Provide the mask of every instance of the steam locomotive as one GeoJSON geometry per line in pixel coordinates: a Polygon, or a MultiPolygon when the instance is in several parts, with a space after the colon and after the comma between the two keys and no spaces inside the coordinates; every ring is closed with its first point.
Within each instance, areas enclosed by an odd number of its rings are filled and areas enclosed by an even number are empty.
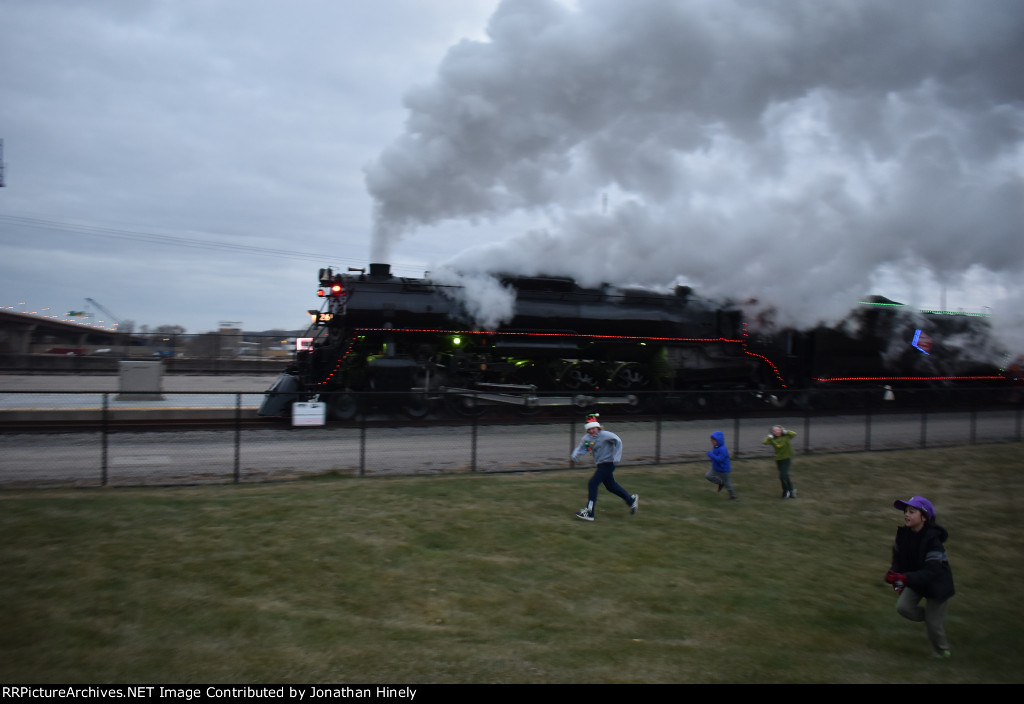
{"type": "Polygon", "coordinates": [[[860,383],[910,384],[941,379],[1001,379],[985,364],[947,364],[954,356],[941,349],[936,324],[963,323],[950,317],[919,315],[917,320],[900,314],[899,304],[876,299],[875,306],[858,312],[855,334],[825,327],[810,331],[748,332],[741,312],[698,298],[689,287],[681,286],[669,293],[609,286],[585,289],[569,278],[504,276],[500,283],[514,300],[511,320],[492,329],[481,329],[469,311],[473,293],[463,286],[392,275],[389,265],[374,263],[366,270],[341,273],[322,268],[319,274],[321,309],[309,311],[314,321],[306,336],[299,339],[295,360],[267,393],[259,414],[286,417],[293,402],[317,398],[326,403],[329,417],[341,420],[353,417],[369,397],[384,405],[391,403],[413,417],[423,416],[442,403],[455,413],[472,414],[490,406],[504,406],[528,414],[549,406],[613,404],[628,410],[640,408],[653,391],[678,392],[678,398],[702,398],[693,392],[722,392],[781,405],[782,389],[860,383]],[[914,334],[905,327],[920,323],[914,345],[892,342],[914,334]]]}

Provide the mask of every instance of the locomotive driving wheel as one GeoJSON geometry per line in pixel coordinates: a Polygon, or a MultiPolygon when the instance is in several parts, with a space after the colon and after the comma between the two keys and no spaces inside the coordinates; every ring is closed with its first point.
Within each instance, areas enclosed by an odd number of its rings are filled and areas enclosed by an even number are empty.
{"type": "Polygon", "coordinates": [[[645,366],[635,362],[626,362],[621,364],[615,369],[610,378],[611,383],[616,389],[625,390],[641,390],[646,389],[650,386],[651,380],[648,370],[645,366]]]}
{"type": "Polygon", "coordinates": [[[453,412],[459,415],[467,417],[477,417],[482,415],[487,411],[488,406],[480,403],[475,396],[458,393],[454,393],[448,392],[444,397],[446,407],[453,412]]]}
{"type": "Polygon", "coordinates": [[[599,389],[604,379],[604,375],[598,366],[589,362],[574,362],[567,365],[558,376],[558,382],[563,388],[575,391],[586,391],[599,389]]]}
{"type": "Polygon", "coordinates": [[[428,415],[431,409],[430,401],[425,394],[417,394],[402,402],[402,410],[407,416],[413,419],[418,419],[423,418],[428,415]]]}
{"type": "MultiPolygon", "coordinates": [[[[610,384],[618,391],[642,392],[651,388],[652,382],[649,370],[645,365],[635,362],[624,362],[619,364],[609,376],[610,384]]],[[[628,414],[636,414],[644,411],[650,397],[639,392],[638,394],[631,394],[635,401],[624,407],[624,411],[628,414]]]]}
{"type": "Polygon", "coordinates": [[[356,416],[360,409],[360,400],[355,394],[347,393],[334,393],[327,396],[327,408],[329,417],[333,420],[347,421],[356,416]]]}

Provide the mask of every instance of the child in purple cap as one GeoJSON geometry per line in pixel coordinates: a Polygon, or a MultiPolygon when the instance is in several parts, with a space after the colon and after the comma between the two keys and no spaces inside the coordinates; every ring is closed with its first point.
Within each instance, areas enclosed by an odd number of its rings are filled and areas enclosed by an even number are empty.
{"type": "Polygon", "coordinates": [[[925,622],[927,634],[937,658],[949,658],[951,654],[944,627],[949,598],[955,594],[952,575],[944,545],[949,531],[936,523],[934,507],[928,499],[917,495],[905,501],[897,500],[892,506],[903,510],[905,525],[898,528],[894,543],[891,567],[885,578],[899,596],[896,607],[898,613],[911,621],[925,622]],[[920,606],[923,598],[926,605],[920,606]]]}

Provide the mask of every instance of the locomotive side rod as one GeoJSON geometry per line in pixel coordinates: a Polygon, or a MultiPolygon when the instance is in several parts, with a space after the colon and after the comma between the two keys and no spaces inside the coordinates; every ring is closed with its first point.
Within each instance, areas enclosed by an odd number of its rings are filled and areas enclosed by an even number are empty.
{"type": "Polygon", "coordinates": [[[631,394],[623,396],[592,396],[581,394],[570,396],[545,396],[539,397],[533,394],[523,395],[517,395],[494,393],[483,393],[469,389],[453,388],[446,388],[447,393],[460,395],[477,401],[534,408],[544,407],[573,406],[584,408],[594,405],[624,405],[637,406],[638,398],[631,394]]]}

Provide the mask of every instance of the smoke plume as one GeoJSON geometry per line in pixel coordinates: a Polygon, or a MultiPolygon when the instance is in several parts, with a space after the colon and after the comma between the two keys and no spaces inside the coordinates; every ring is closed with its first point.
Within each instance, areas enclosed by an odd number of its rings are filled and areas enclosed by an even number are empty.
{"type": "Polygon", "coordinates": [[[1003,285],[1009,304],[993,306],[1019,317],[1024,301],[1018,282],[1024,272],[1024,71],[1024,5],[1017,0],[861,0],[839,3],[810,0],[580,0],[573,8],[551,0],[503,0],[489,21],[487,41],[464,41],[449,49],[433,81],[406,94],[407,129],[366,168],[366,183],[375,200],[374,259],[386,262],[401,239],[448,220],[495,220],[525,211],[544,218],[546,227],[466,250],[447,265],[460,270],[571,275],[587,285],[602,282],[661,285],[686,281],[706,296],[758,301],[777,310],[781,323],[802,324],[837,319],[876,284],[881,273],[924,272],[953,286],[969,271],[982,271],[993,286],[1003,285]]]}

